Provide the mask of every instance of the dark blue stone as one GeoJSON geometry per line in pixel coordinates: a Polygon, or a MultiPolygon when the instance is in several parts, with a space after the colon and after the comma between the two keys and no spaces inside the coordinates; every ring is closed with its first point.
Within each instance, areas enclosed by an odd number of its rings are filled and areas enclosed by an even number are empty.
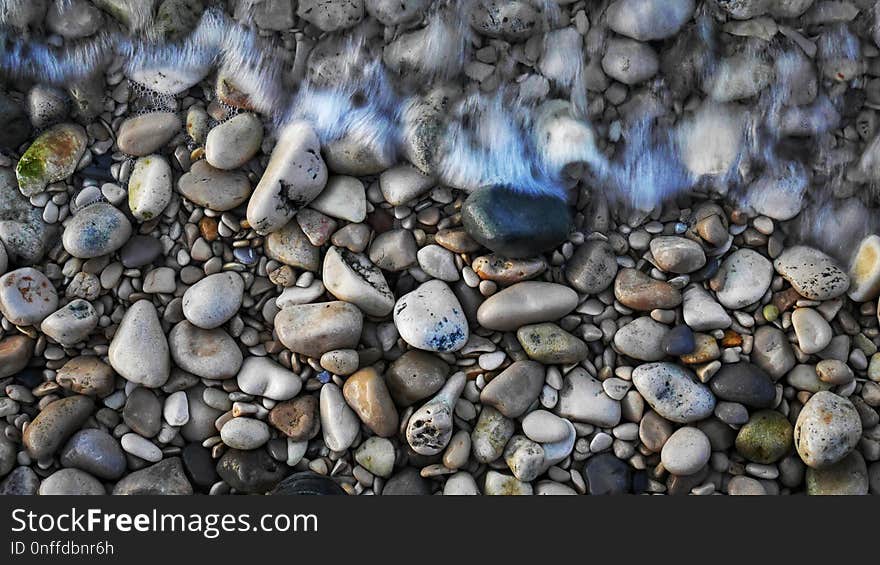
{"type": "Polygon", "coordinates": [[[609,453],[602,453],[587,460],[583,471],[589,494],[594,495],[606,495],[625,494],[630,492],[632,487],[632,472],[628,464],[609,453]]]}
{"type": "Polygon", "coordinates": [[[569,207],[562,197],[547,194],[536,195],[497,185],[477,190],[468,197],[462,209],[462,220],[466,231],[472,238],[485,247],[504,256],[513,258],[532,257],[554,248],[567,238],[571,225],[569,207]]]}
{"type": "Polygon", "coordinates": [[[722,400],[740,403],[752,408],[772,408],[776,395],[776,391],[774,383],[769,375],[759,367],[747,362],[739,362],[740,363],[725,364],[710,381],[710,387],[715,396],[722,400]]]}
{"type": "Polygon", "coordinates": [[[258,259],[258,256],[254,249],[250,247],[242,247],[234,249],[233,254],[237,261],[246,265],[251,265],[256,263],[258,259]]]}
{"type": "Polygon", "coordinates": [[[696,345],[693,331],[688,327],[684,325],[680,325],[673,328],[667,334],[663,341],[663,347],[666,354],[673,356],[679,356],[692,353],[695,349],[696,345]]]}

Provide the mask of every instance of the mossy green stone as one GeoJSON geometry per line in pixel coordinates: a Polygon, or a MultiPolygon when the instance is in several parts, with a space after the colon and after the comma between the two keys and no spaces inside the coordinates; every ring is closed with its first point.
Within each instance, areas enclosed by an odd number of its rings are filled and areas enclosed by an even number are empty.
{"type": "Polygon", "coordinates": [[[763,464],[770,464],[782,459],[793,447],[793,426],[783,414],[770,410],[763,410],[754,413],[738,433],[735,444],[738,452],[750,461],[763,464]]]}
{"type": "Polygon", "coordinates": [[[84,128],[75,124],[61,124],[47,130],[32,143],[21,157],[16,168],[16,174],[21,193],[27,198],[43,192],[48,184],[66,179],[73,174],[86,148],[88,138],[84,128]]]}

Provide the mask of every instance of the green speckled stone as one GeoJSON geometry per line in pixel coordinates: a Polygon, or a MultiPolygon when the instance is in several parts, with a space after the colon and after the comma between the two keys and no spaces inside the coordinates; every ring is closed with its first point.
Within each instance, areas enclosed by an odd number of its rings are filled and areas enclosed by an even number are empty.
{"type": "Polygon", "coordinates": [[[778,412],[770,410],[764,410],[753,413],[749,420],[740,430],[736,439],[736,447],[738,452],[751,461],[763,464],[770,464],[779,460],[789,452],[793,445],[793,427],[786,417],[778,412]]]}

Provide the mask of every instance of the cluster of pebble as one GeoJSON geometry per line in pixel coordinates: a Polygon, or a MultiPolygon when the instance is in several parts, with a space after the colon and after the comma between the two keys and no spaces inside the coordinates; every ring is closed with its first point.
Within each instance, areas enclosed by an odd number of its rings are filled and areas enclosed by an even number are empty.
{"type": "MultiPolygon", "coordinates": [[[[846,258],[832,256],[788,233],[807,195],[791,196],[788,179],[757,179],[767,196],[758,207],[698,189],[644,211],[625,209],[584,180],[574,188],[573,207],[551,195],[533,195],[498,184],[467,194],[442,184],[417,160],[388,165],[349,139],[325,146],[310,123],[296,120],[276,132],[227,76],[212,77],[176,97],[162,97],[127,78],[119,58],[90,81],[68,86],[9,83],[0,103],[0,251],[0,494],[119,494],[266,493],[292,472],[306,470],[332,477],[350,494],[790,494],[880,493],[880,333],[880,236],[862,233],[846,258]]],[[[619,139],[620,120],[633,113],[660,112],[660,87],[638,88],[660,71],[674,36],[708,9],[729,41],[747,37],[751,49],[780,35],[803,51],[792,75],[815,90],[794,104],[808,138],[822,128],[812,112],[833,94],[850,104],[828,135],[814,175],[823,180],[826,167],[856,163],[835,197],[848,198],[880,174],[875,110],[880,107],[880,56],[870,2],[634,0],[599,2],[556,0],[555,38],[573,34],[597,55],[584,70],[594,91],[588,111],[609,150],[619,139]],[[818,76],[812,32],[841,27],[857,42],[856,60],[820,53],[839,75],[818,76]]],[[[230,11],[290,52],[291,65],[327,64],[301,56],[300,48],[357,25],[377,26],[379,44],[419,25],[426,0],[238,0],[230,11]]],[[[471,20],[478,55],[460,80],[488,91],[517,72],[522,86],[547,97],[560,54],[533,25],[544,2],[478,0],[471,20]]],[[[73,42],[109,27],[138,29],[147,5],[170,38],[196,25],[202,1],[59,0],[47,2],[0,2],[4,26],[48,30],[50,44],[73,42]]],[[[761,56],[733,56],[701,95],[693,94],[675,112],[696,109],[703,94],[724,102],[751,100],[775,80],[761,56]]]]}

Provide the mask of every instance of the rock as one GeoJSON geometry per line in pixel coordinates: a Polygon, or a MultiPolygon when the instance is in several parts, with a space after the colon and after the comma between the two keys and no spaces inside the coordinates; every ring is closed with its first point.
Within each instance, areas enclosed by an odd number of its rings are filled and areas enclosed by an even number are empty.
{"type": "Polygon", "coordinates": [[[711,446],[708,438],[699,428],[684,426],[675,431],[664,444],[661,453],[661,460],[665,469],[675,475],[685,476],[694,474],[701,469],[708,463],[711,453],[711,446]]]}
{"type": "Polygon", "coordinates": [[[29,496],[36,495],[39,487],[40,482],[39,478],[30,467],[19,466],[14,469],[5,477],[0,485],[0,495],[25,496],[29,496]]]}
{"type": "Polygon", "coordinates": [[[402,205],[416,198],[435,185],[435,180],[411,165],[405,164],[390,168],[381,173],[379,180],[379,186],[386,201],[394,206],[402,205]]]}
{"type": "Polygon", "coordinates": [[[770,375],[776,381],[789,372],[796,365],[796,358],[786,335],[779,329],[770,325],[759,327],[755,332],[751,356],[751,361],[770,375]]]}
{"type": "Polygon", "coordinates": [[[225,482],[238,491],[250,494],[259,494],[264,493],[274,488],[285,475],[287,471],[286,467],[272,459],[264,449],[250,450],[241,450],[229,449],[221,458],[217,464],[216,471],[225,482]]]}
{"type": "Polygon", "coordinates": [[[793,328],[798,339],[798,346],[805,354],[814,354],[819,352],[826,348],[831,342],[833,334],[831,327],[818,311],[811,308],[798,308],[791,314],[791,320],[793,328]]]}
{"type": "Polygon", "coordinates": [[[386,372],[385,377],[386,384],[392,397],[397,405],[404,407],[409,406],[432,395],[442,388],[449,373],[449,366],[440,358],[432,354],[415,350],[409,350],[391,363],[386,372]]]}
{"type": "Polygon", "coordinates": [[[384,380],[374,368],[366,368],[360,370],[349,377],[345,382],[342,390],[345,399],[364,424],[377,435],[381,437],[391,437],[397,432],[399,421],[398,414],[384,380]]]}
{"type": "Polygon", "coordinates": [[[90,416],[94,407],[93,401],[88,397],[81,395],[77,395],[51,402],[43,408],[26,428],[22,437],[24,446],[31,457],[38,460],[52,456],[65,442],[90,416]]]}
{"type": "Polygon", "coordinates": [[[361,444],[355,452],[354,457],[358,464],[359,464],[371,473],[378,476],[386,478],[390,477],[394,469],[395,457],[395,448],[391,441],[387,439],[373,436],[369,438],[361,444]]]}
{"type": "Polygon", "coordinates": [[[611,454],[604,453],[590,457],[584,465],[583,472],[588,492],[592,495],[608,495],[625,494],[631,492],[632,486],[632,472],[628,464],[611,454]]]}
{"type": "Polygon", "coordinates": [[[526,2],[479,2],[471,14],[471,25],[482,35],[493,38],[500,37],[510,40],[522,39],[532,33],[538,23],[539,16],[535,9],[526,2]]]}
{"type": "MultiPolygon", "coordinates": [[[[452,437],[453,427],[452,415],[457,401],[465,386],[466,378],[464,373],[459,372],[452,375],[439,392],[411,415],[407,424],[405,433],[408,444],[417,454],[429,456],[438,454],[444,450],[452,437]]],[[[484,408],[496,412],[492,407],[484,408]]]]}
{"type": "Polygon", "coordinates": [[[281,229],[269,234],[265,241],[264,248],[267,256],[280,262],[301,269],[314,272],[318,271],[321,265],[320,256],[320,248],[313,245],[307,238],[298,222],[294,219],[281,229]]]}
{"type": "Polygon", "coordinates": [[[677,34],[682,28],[693,16],[695,8],[694,0],[677,0],[673,1],[653,0],[617,0],[607,10],[605,16],[608,26],[615,32],[639,41],[652,41],[666,39],[677,34]]]}
{"type": "Polygon", "coordinates": [[[684,325],[680,325],[674,327],[666,333],[662,343],[663,350],[667,355],[676,356],[680,356],[692,354],[697,348],[694,332],[688,327],[684,325]]]}
{"type": "Polygon", "coordinates": [[[91,396],[105,397],[113,392],[115,385],[115,374],[112,368],[101,361],[99,357],[89,356],[78,356],[70,359],[56,373],[55,382],[61,386],[76,393],[91,396]]]}
{"type": "Polygon", "coordinates": [[[244,165],[260,151],[263,138],[263,127],[259,117],[252,113],[245,112],[237,115],[211,129],[207,136],[205,147],[205,158],[209,165],[218,169],[225,170],[235,169],[244,165]]]}
{"type": "Polygon", "coordinates": [[[651,240],[650,247],[651,253],[658,267],[663,271],[681,274],[691,273],[700,269],[706,264],[706,256],[701,246],[694,241],[686,238],[674,236],[660,236],[651,240]]]}
{"type": "Polygon", "coordinates": [[[729,102],[755,97],[774,80],[774,68],[758,56],[750,54],[741,53],[728,57],[719,59],[715,64],[713,71],[702,83],[702,89],[713,100],[717,102],[729,102]]]}
{"type": "Polygon", "coordinates": [[[555,324],[545,323],[535,325],[523,326],[517,330],[517,338],[530,359],[546,364],[567,364],[579,362],[587,358],[589,351],[586,343],[565,331],[555,324]]]}
{"type": "Polygon", "coordinates": [[[446,283],[439,280],[430,280],[399,299],[394,308],[394,323],[401,337],[412,347],[428,351],[445,352],[457,351],[466,345],[469,335],[468,323],[458,299],[446,283]]]}
{"type": "Polygon", "coordinates": [[[268,421],[276,428],[293,441],[305,441],[313,439],[318,434],[320,427],[319,403],[316,397],[312,395],[304,395],[276,405],[269,413],[268,421]]]}
{"type": "Polygon", "coordinates": [[[349,375],[355,372],[359,368],[360,360],[358,352],[352,349],[340,349],[338,350],[331,350],[321,355],[320,362],[321,367],[333,374],[340,375],[349,375]]]}
{"type": "Polygon", "coordinates": [[[40,325],[41,331],[64,347],[71,347],[87,339],[98,326],[99,318],[93,306],[87,301],[80,299],[75,299],[45,318],[40,325]]]}
{"type": "Polygon", "coordinates": [[[86,148],[88,137],[84,129],[80,125],[66,123],[52,127],[37,137],[20,158],[15,171],[21,193],[28,198],[44,191],[49,184],[67,179],[73,174],[86,148]]]}
{"type": "Polygon", "coordinates": [[[384,496],[408,495],[409,496],[423,496],[430,495],[432,491],[430,482],[419,475],[418,469],[411,467],[405,467],[392,477],[387,482],[381,493],[384,496]]]}
{"type": "Polygon", "coordinates": [[[116,484],[112,492],[113,495],[189,495],[193,494],[192,486],[186,477],[180,457],[172,457],[163,460],[153,465],[127,475],[116,484]]]}
{"type": "Polygon", "coordinates": [[[68,2],[50,2],[46,16],[46,26],[54,33],[69,39],[75,39],[89,36],[98,31],[104,21],[101,11],[86,0],[72,0],[68,2]]]}
{"type": "Polygon", "coordinates": [[[569,430],[565,420],[545,410],[536,410],[527,414],[522,421],[522,427],[524,434],[534,441],[540,443],[552,443],[564,440],[568,435],[569,430]]]}
{"type": "Polygon", "coordinates": [[[123,435],[120,441],[122,448],[130,455],[151,463],[155,463],[161,460],[163,456],[161,449],[151,441],[135,433],[128,433],[123,435]]]}
{"type": "Polygon", "coordinates": [[[189,419],[180,429],[181,436],[187,441],[192,442],[201,442],[209,437],[217,435],[217,431],[215,427],[215,422],[223,412],[206,404],[204,398],[205,387],[199,385],[186,389],[189,412],[189,419]]]}
{"type": "Polygon", "coordinates": [[[880,296],[880,235],[868,235],[859,245],[853,257],[849,270],[849,275],[851,282],[848,294],[851,299],[856,302],[865,302],[873,300],[880,296]]]}
{"type": "Polygon", "coordinates": [[[208,489],[219,480],[214,463],[209,450],[196,443],[189,443],[183,449],[181,453],[181,458],[187,474],[193,484],[203,490],[208,489]]]}
{"type": "Polygon", "coordinates": [[[297,15],[325,32],[331,32],[352,27],[361,21],[364,16],[364,0],[301,0],[298,4],[297,15]]]}
{"type": "Polygon", "coordinates": [[[164,157],[155,154],[139,158],[135,163],[128,184],[128,197],[129,207],[134,218],[142,222],[148,221],[160,215],[169,203],[172,195],[172,174],[170,166],[164,157]]]}
{"type": "Polygon", "coordinates": [[[202,279],[186,290],[183,296],[182,303],[183,314],[190,323],[203,329],[214,329],[224,324],[236,315],[242,303],[244,288],[244,282],[241,276],[234,272],[227,271],[210,275],[202,279]]]}
{"type": "Polygon", "coordinates": [[[186,424],[189,419],[189,408],[186,393],[182,389],[172,393],[165,399],[163,407],[163,416],[166,423],[172,426],[178,427],[186,424]]]}
{"type": "Polygon", "coordinates": [[[683,317],[686,324],[694,331],[703,331],[728,328],[733,323],[725,309],[705,290],[700,285],[691,285],[684,291],[683,302],[683,317]]]}
{"type": "Polygon", "coordinates": [[[617,257],[610,245],[606,242],[601,240],[590,240],[579,247],[566,265],[566,279],[578,292],[588,294],[597,294],[608,288],[614,280],[618,270],[617,257]]]}
{"type": "Polygon", "coordinates": [[[533,361],[516,361],[486,384],[480,394],[480,400],[482,404],[494,407],[503,415],[510,418],[516,418],[522,415],[538,398],[544,383],[545,371],[540,364],[533,361]]]}
{"type": "Polygon", "coordinates": [[[333,451],[344,451],[352,445],[360,429],[360,422],[357,415],[346,402],[342,392],[336,384],[328,383],[321,388],[320,399],[320,420],[325,444],[333,451]]]}
{"type": "Polygon", "coordinates": [[[517,435],[512,437],[505,448],[503,455],[505,461],[515,477],[520,481],[527,483],[536,479],[542,472],[545,458],[543,446],[522,435],[517,435]]]}
{"type": "Polygon", "coordinates": [[[659,361],[666,356],[663,344],[669,331],[668,327],[655,321],[651,317],[644,316],[634,320],[621,328],[614,334],[614,346],[619,352],[632,358],[647,361],[659,361]]]}
{"type": "Polygon", "coordinates": [[[808,468],[806,472],[806,491],[808,495],[824,495],[841,496],[864,495],[868,494],[869,486],[869,479],[868,472],[864,457],[857,451],[853,451],[835,464],[820,469],[808,468]]]}
{"type": "Polygon", "coordinates": [[[110,204],[103,202],[98,202],[82,209],[66,224],[62,239],[65,250],[75,257],[84,259],[98,257],[112,253],[121,248],[128,240],[132,232],[131,224],[122,212],[110,204]]]}
{"type": "Polygon", "coordinates": [[[530,281],[524,281],[511,286],[493,295],[484,301],[477,311],[478,323],[485,328],[500,331],[511,331],[528,324],[555,321],[569,313],[577,306],[578,300],[577,293],[565,286],[553,283],[530,281]]]}
{"type": "Polygon", "coordinates": [[[508,442],[514,434],[515,426],[514,421],[506,417],[494,408],[490,406],[484,406],[479,416],[471,435],[472,450],[473,456],[479,463],[490,463],[501,457],[508,442]]]}
{"type": "Polygon", "coordinates": [[[106,490],[99,480],[84,471],[77,469],[60,469],[44,479],[39,488],[38,494],[42,496],[51,495],[106,495],[106,490]]]}
{"type": "Polygon", "coordinates": [[[426,246],[419,250],[417,257],[420,268],[430,276],[444,281],[451,282],[459,280],[460,276],[455,260],[455,255],[446,249],[438,245],[431,244],[426,246]]]}
{"type": "Polygon", "coordinates": [[[151,438],[157,435],[161,429],[162,423],[162,403],[156,395],[149,389],[138,387],[131,391],[127,399],[122,413],[123,419],[128,427],[138,434],[147,438],[151,438]]]}
{"type": "Polygon", "coordinates": [[[716,276],[719,285],[716,295],[722,305],[730,309],[739,309],[754,303],[761,299],[769,288],[773,274],[773,265],[764,257],[751,249],[743,248],[730,254],[721,265],[716,276]]]}
{"type": "MultiPolygon", "coordinates": [[[[769,170],[762,175],[748,188],[747,202],[757,213],[779,221],[789,221],[799,214],[803,206],[804,195],[809,185],[809,177],[796,169],[785,168],[780,172],[769,170]]],[[[780,59],[776,59],[778,64],[780,59]]]]}
{"type": "Polygon", "coordinates": [[[533,257],[558,245],[567,237],[570,227],[570,218],[567,203],[563,200],[551,195],[535,195],[497,185],[474,191],[467,199],[462,208],[462,222],[468,234],[480,244],[501,255],[514,258],[533,257]]]}
{"type": "Polygon", "coordinates": [[[850,278],[832,258],[817,249],[804,246],[789,247],[774,261],[773,265],[778,273],[791,284],[794,289],[802,296],[811,300],[828,300],[842,296],[850,287],[850,278]]]}
{"type": "Polygon", "coordinates": [[[332,247],[327,251],[324,259],[322,279],[328,291],[338,299],[353,303],[370,316],[381,317],[390,314],[394,306],[394,297],[381,271],[377,268],[363,255],[353,253],[344,248],[332,247]]]}
{"type": "Polygon", "coordinates": [[[591,376],[582,367],[576,367],[563,378],[563,385],[559,392],[559,398],[554,412],[558,415],[569,420],[591,424],[602,427],[614,427],[620,422],[621,414],[621,404],[606,395],[602,386],[601,382],[591,376]]]}
{"type": "Polygon", "coordinates": [[[330,177],[324,189],[308,206],[313,209],[332,217],[356,223],[363,222],[366,217],[367,208],[365,187],[362,182],[356,178],[342,175],[330,177]]]}
{"type": "Polygon", "coordinates": [[[200,160],[193,164],[189,171],[179,178],[177,186],[179,192],[189,200],[198,205],[216,211],[226,211],[236,208],[247,201],[251,193],[251,184],[245,172],[225,171],[211,167],[206,160],[200,160]]]}
{"type": "Polygon", "coordinates": [[[805,464],[815,469],[827,468],[841,460],[854,449],[862,434],[862,424],[857,411],[850,401],[831,392],[821,391],[814,394],[803,407],[798,416],[794,430],[794,443],[798,453],[805,464]]]}
{"type": "Polygon", "coordinates": [[[633,383],[640,394],[659,415],[668,420],[680,423],[687,423],[699,421],[711,415],[715,407],[715,398],[709,388],[696,380],[690,372],[680,366],[670,363],[651,363],[638,366],[633,372],[632,377],[633,383]]]}
{"type": "Polygon", "coordinates": [[[119,150],[124,153],[137,157],[145,156],[158,151],[171,141],[174,136],[178,134],[182,126],[180,119],[172,112],[157,111],[128,118],[120,125],[116,139],[119,150]]]}
{"type": "Polygon", "coordinates": [[[327,351],[346,348],[355,348],[359,341],[362,329],[363,316],[358,308],[346,302],[336,301],[331,302],[290,306],[283,308],[275,317],[275,326],[280,340],[289,350],[314,358],[318,358],[327,351]]]}
{"type": "Polygon", "coordinates": [[[125,268],[139,268],[153,263],[163,252],[163,248],[161,242],[157,239],[153,237],[140,235],[133,235],[128,241],[120,250],[120,260],[125,268]]]}
{"type": "Polygon", "coordinates": [[[793,445],[793,427],[786,417],[780,413],[772,410],[763,410],[753,413],[746,424],[739,431],[736,438],[736,451],[750,461],[767,465],[775,463],[787,455],[793,445]]]}
{"type": "Polygon", "coordinates": [[[234,377],[238,372],[242,364],[243,358],[241,351],[234,339],[221,329],[203,330],[185,320],[176,325],[168,335],[168,344],[172,358],[177,366],[184,370],[201,377],[213,379],[226,379],[234,377]]]}
{"type": "Polygon", "coordinates": [[[449,476],[449,477],[444,485],[443,496],[475,496],[481,494],[475,480],[471,474],[461,471],[449,476]]]}
{"type": "Polygon", "coordinates": [[[7,273],[0,278],[0,312],[10,323],[22,326],[38,325],[57,309],[58,297],[55,289],[51,282],[42,272],[30,267],[24,267],[7,273]]]}
{"type": "Polygon", "coordinates": [[[673,309],[682,303],[682,296],[680,291],[663,281],[656,280],[636,269],[627,268],[621,270],[617,275],[614,285],[614,295],[623,305],[636,310],[647,311],[655,309],[673,309]]]}
{"type": "Polygon", "coordinates": [[[648,45],[631,39],[614,37],[608,41],[605,54],[601,61],[602,68],[608,76],[627,85],[635,85],[645,81],[657,74],[659,67],[659,60],[655,51],[648,45]]]}
{"type": "Polygon", "coordinates": [[[259,396],[278,401],[291,399],[299,393],[302,387],[302,382],[299,376],[268,358],[251,356],[245,359],[237,376],[237,383],[240,390],[250,395],[259,396]]]}
{"type": "MultiPolygon", "coordinates": [[[[472,264],[472,268],[481,279],[494,281],[503,286],[508,286],[524,280],[535,278],[544,272],[548,267],[547,262],[543,257],[520,259],[510,259],[494,254],[477,257],[472,264]]],[[[571,269],[571,262],[568,267],[571,269]]]]}
{"type": "Polygon", "coordinates": [[[68,114],[68,102],[66,94],[60,89],[44,85],[36,85],[27,92],[27,112],[34,127],[41,129],[46,128],[64,120],[68,114]]]}
{"type": "Polygon", "coordinates": [[[115,480],[119,478],[125,473],[127,466],[125,456],[117,440],[109,434],[101,430],[95,429],[85,429],[77,432],[71,437],[61,451],[59,458],[61,464],[65,467],[80,469],[100,479],[115,480]]]}
{"type": "Polygon", "coordinates": [[[414,265],[417,261],[418,248],[411,231],[402,229],[396,229],[387,231],[377,235],[370,244],[369,257],[374,264],[381,269],[393,272],[402,271],[414,265]]]}
{"type": "Polygon", "coordinates": [[[35,264],[42,259],[50,242],[55,234],[55,229],[44,222],[42,209],[34,206],[19,191],[15,174],[10,169],[0,168],[0,240],[10,261],[23,265],[35,264]]]}
{"type": "Polygon", "coordinates": [[[423,10],[427,8],[429,4],[429,0],[415,0],[404,3],[399,2],[395,0],[366,0],[365,5],[368,14],[380,21],[385,26],[396,25],[410,21],[419,16],[423,10]]]}
{"type": "Polygon", "coordinates": [[[31,359],[34,351],[35,341],[23,335],[12,335],[0,340],[0,378],[12,376],[25,368],[31,359]]]}
{"type": "Polygon", "coordinates": [[[302,208],[309,204],[324,188],[327,181],[327,168],[321,156],[321,148],[317,135],[311,126],[305,122],[293,122],[284,128],[272,153],[268,164],[248,204],[247,219],[254,230],[261,235],[266,235],[283,227],[302,208]]]}
{"type": "Polygon", "coordinates": [[[770,377],[758,366],[743,361],[738,363],[724,364],[711,380],[709,385],[713,393],[719,398],[731,402],[735,402],[756,408],[771,408],[775,400],[776,390],[770,377]]]}
{"type": "Polygon", "coordinates": [[[170,359],[169,348],[155,306],[147,300],[140,300],[129,307],[113,337],[109,349],[109,361],[114,370],[131,382],[150,388],[157,388],[163,386],[170,375],[170,359]]]}
{"type": "Polygon", "coordinates": [[[263,422],[254,418],[242,417],[236,417],[227,421],[220,430],[220,435],[224,443],[228,446],[234,449],[245,450],[250,450],[255,449],[265,444],[270,439],[270,434],[269,427],[263,422]]]}

